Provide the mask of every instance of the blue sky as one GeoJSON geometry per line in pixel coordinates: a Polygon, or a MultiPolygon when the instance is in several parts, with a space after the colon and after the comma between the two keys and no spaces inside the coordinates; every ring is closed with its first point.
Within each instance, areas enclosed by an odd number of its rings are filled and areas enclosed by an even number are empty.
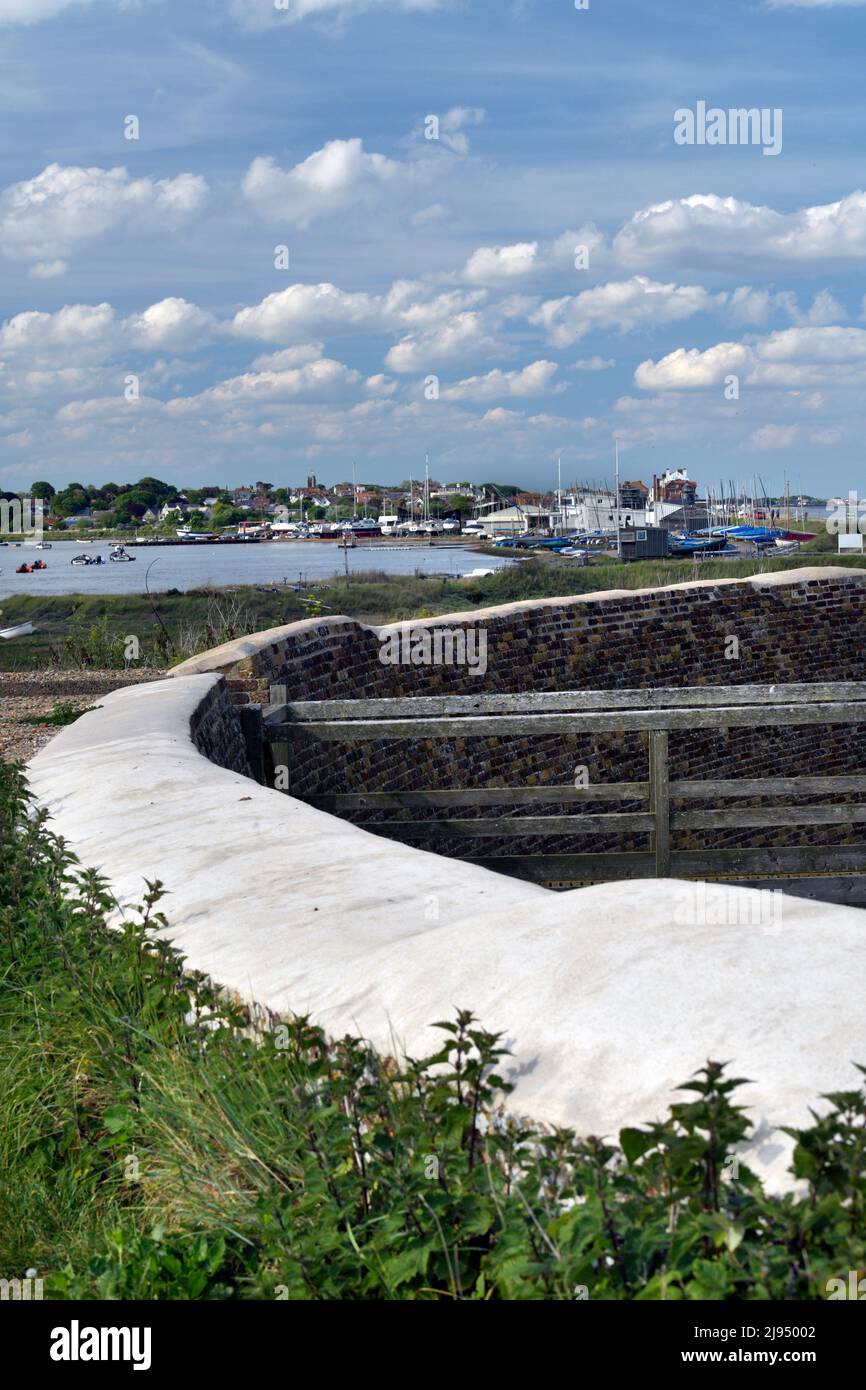
{"type": "Polygon", "coordinates": [[[32,480],[126,481],[148,473],[188,483],[349,477],[395,481],[421,470],[427,453],[436,478],[517,481],[534,488],[552,487],[561,455],[564,480],[610,478],[614,436],[629,478],[685,464],[702,483],[761,476],[770,488],[835,493],[860,485],[866,348],[865,100],[862,73],[866,10],[864,3],[593,0],[583,12],[566,0],[289,0],[279,10],[273,0],[0,0],[0,439],[0,487],[23,488],[32,480]],[[707,107],[782,110],[783,144],[775,158],[756,145],[676,145],[674,111],[707,107]],[[138,139],[124,138],[127,117],[138,118],[138,139]]]}

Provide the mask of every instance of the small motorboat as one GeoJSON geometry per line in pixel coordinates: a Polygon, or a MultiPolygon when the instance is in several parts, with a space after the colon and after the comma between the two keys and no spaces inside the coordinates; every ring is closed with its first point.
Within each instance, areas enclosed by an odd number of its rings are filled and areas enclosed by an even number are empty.
{"type": "Polygon", "coordinates": [[[0,630],[0,639],[9,640],[21,636],[33,634],[33,624],[29,621],[18,625],[0,630]]]}
{"type": "Polygon", "coordinates": [[[122,545],[119,545],[110,552],[109,559],[113,562],[131,562],[137,558],[128,554],[122,545]]]}
{"type": "Polygon", "coordinates": [[[47,542],[37,542],[35,548],[38,550],[45,550],[53,548],[51,543],[47,542]]]}
{"type": "Polygon", "coordinates": [[[89,555],[83,554],[75,555],[70,562],[72,566],[80,566],[89,565],[93,563],[92,559],[89,555]]]}

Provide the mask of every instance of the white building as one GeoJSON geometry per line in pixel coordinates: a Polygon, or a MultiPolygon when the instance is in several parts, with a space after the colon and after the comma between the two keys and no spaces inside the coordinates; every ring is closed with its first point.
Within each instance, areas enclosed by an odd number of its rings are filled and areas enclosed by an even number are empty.
{"type": "Polygon", "coordinates": [[[562,529],[583,533],[604,532],[615,532],[617,528],[645,525],[647,515],[646,510],[624,507],[617,509],[613,492],[595,492],[563,497],[562,529]]]}
{"type": "Polygon", "coordinates": [[[552,527],[555,518],[549,510],[531,505],[506,507],[478,517],[475,526],[480,527],[482,532],[488,535],[500,532],[519,534],[530,529],[542,529],[552,527]]]}

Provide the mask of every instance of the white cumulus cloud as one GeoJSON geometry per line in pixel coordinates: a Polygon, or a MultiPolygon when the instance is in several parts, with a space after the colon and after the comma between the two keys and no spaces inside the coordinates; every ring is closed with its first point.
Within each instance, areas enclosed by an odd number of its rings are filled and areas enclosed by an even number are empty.
{"type": "Polygon", "coordinates": [[[108,302],[97,305],[68,305],[53,313],[38,311],[26,311],[14,316],[0,327],[0,354],[25,359],[34,365],[49,358],[53,360],[68,354],[70,364],[78,364],[85,355],[89,361],[104,357],[107,345],[116,335],[117,323],[114,308],[108,302]]]}
{"type": "Polygon", "coordinates": [[[54,162],[35,177],[6,187],[0,194],[0,249],[10,258],[40,262],[57,262],[81,245],[121,228],[152,231],[177,226],[201,209],[209,189],[204,178],[186,172],[170,179],[132,178],[124,167],[113,168],[62,166],[54,162]]]}
{"type": "Polygon", "coordinates": [[[553,386],[553,378],[558,369],[558,364],[545,360],[538,360],[519,370],[505,371],[494,369],[484,375],[473,376],[454,383],[443,390],[440,397],[445,400],[462,400],[479,402],[507,397],[519,398],[559,392],[568,388],[566,384],[553,386]]]}
{"type": "Polygon", "coordinates": [[[384,186],[407,181],[411,175],[410,167],[379,153],[365,151],[361,138],[347,140],[333,139],[289,170],[283,170],[270,155],[254,158],[244,178],[242,187],[245,197],[265,216],[287,220],[301,227],[307,226],[319,216],[372,199],[384,186]]]}
{"type": "Polygon", "coordinates": [[[478,248],[468,259],[462,273],[466,280],[482,284],[495,284],[525,276],[533,270],[538,252],[538,241],[502,246],[478,248]]]}
{"type": "Polygon", "coordinates": [[[623,265],[640,270],[661,264],[741,270],[744,265],[805,266],[858,262],[866,257],[866,192],[856,191],[834,203],[806,207],[790,213],[780,213],[771,208],[713,194],[697,194],[652,205],[635,213],[613,238],[613,253],[623,265]]]}
{"type": "Polygon", "coordinates": [[[655,282],[640,274],[625,282],[611,282],[588,289],[577,295],[546,301],[530,316],[530,322],[545,329],[556,347],[568,347],[596,328],[632,329],[642,324],[672,323],[706,311],[718,303],[718,299],[699,286],[680,286],[655,282]]]}
{"type": "Polygon", "coordinates": [[[382,301],[380,297],[361,292],[346,292],[326,282],[314,285],[295,284],[267,296],[259,304],[242,309],[234,316],[233,327],[235,334],[277,343],[305,340],[312,332],[330,329],[338,331],[351,329],[370,330],[381,327],[382,301]]]}
{"type": "Polygon", "coordinates": [[[140,314],[133,316],[125,322],[132,343],[143,348],[180,352],[196,348],[211,338],[216,325],[213,316],[182,298],[170,297],[150,306],[140,314]]]}
{"type": "Polygon", "coordinates": [[[474,310],[456,314],[442,323],[417,333],[408,334],[390,349],[386,355],[385,364],[391,370],[401,374],[434,371],[441,367],[501,351],[501,346],[497,343],[483,314],[474,310]]]}
{"type": "Polygon", "coordinates": [[[701,389],[720,385],[728,374],[735,374],[747,385],[771,387],[803,387],[813,385],[844,385],[863,381],[866,376],[866,329],[834,326],[801,327],[777,331],[752,343],[721,342],[705,350],[678,348],[656,362],[646,360],[637,367],[634,380],[637,386],[650,391],[701,389]]]}
{"type": "Polygon", "coordinates": [[[285,370],[268,370],[247,372],[219,383],[196,396],[184,398],[170,402],[168,408],[175,412],[185,412],[198,409],[210,403],[232,406],[287,400],[341,398],[347,387],[352,387],[361,381],[361,373],[333,359],[322,358],[285,370]]]}

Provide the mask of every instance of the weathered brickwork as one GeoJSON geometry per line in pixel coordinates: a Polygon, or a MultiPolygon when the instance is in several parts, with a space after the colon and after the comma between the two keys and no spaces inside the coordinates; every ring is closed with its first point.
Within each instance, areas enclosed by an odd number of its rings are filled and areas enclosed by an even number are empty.
{"type": "Polygon", "coordinates": [[[216,684],[197,708],[191,720],[191,736],[199,751],[211,761],[223,767],[246,776],[252,775],[240,723],[227,682],[221,681],[216,684]]]}
{"type": "MultiPolygon", "coordinates": [[[[866,575],[850,573],[758,588],[747,582],[575,600],[554,600],[425,622],[425,626],[483,626],[487,634],[487,671],[481,678],[458,666],[383,666],[377,632],[343,618],[300,623],[227,671],[235,699],[261,699],[268,684],[285,684],[292,699],[576,689],[609,689],[862,679],[866,644],[866,575]],[[737,638],[738,655],[731,660],[732,639],[737,638]]],[[[480,738],[364,745],[312,745],[293,749],[290,790],[300,796],[346,791],[537,785],[573,782],[575,766],[586,765],[591,783],[646,779],[647,757],[644,735],[609,734],[595,737],[480,738]]],[[[671,777],[690,779],[850,772],[866,766],[866,727],[765,728],[671,734],[671,777]]],[[[646,849],[645,834],[523,840],[441,841],[436,848],[449,856],[584,852],[593,849],[646,849]]],[[[712,832],[712,846],[842,843],[859,835],[842,827],[792,827],[779,830],[712,832]]],[[[709,832],[678,832],[673,848],[700,848],[710,844],[709,832]]],[[[641,809],[641,803],[585,803],[585,810],[641,809]]],[[[497,808],[474,813],[499,818],[527,814],[525,808],[497,808]]],[[[404,821],[430,818],[427,811],[389,813],[404,821]]],[[[362,824],[385,815],[361,812],[351,818],[362,824]]],[[[548,805],[551,814],[575,808],[548,805]]],[[[745,798],[729,806],[762,804],[745,798]]]]}

